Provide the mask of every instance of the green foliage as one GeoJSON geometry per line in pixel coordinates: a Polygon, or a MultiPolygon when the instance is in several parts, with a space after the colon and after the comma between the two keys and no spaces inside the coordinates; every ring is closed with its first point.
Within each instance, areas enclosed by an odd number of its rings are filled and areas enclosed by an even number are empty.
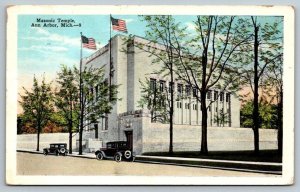
{"type": "Polygon", "coordinates": [[[58,78],[57,76],[58,89],[55,94],[55,102],[58,112],[56,117],[55,120],[65,127],[68,127],[69,132],[73,132],[78,131],[79,120],[79,86],[78,82],[79,82],[75,74],[76,69],[75,67],[71,68],[69,68],[66,66],[62,65],[61,67],[61,71],[57,72],[58,78]]]}
{"type": "MultiPolygon", "coordinates": [[[[261,128],[277,129],[278,128],[277,121],[278,117],[277,112],[277,106],[273,104],[269,104],[265,102],[260,102],[259,105],[259,123],[261,128]]],[[[247,103],[242,106],[241,111],[240,117],[241,119],[241,127],[253,127],[253,116],[252,118],[253,110],[253,101],[248,101],[247,103]]]]}
{"type": "Polygon", "coordinates": [[[152,89],[150,86],[150,81],[147,77],[145,81],[145,82],[140,81],[141,87],[141,98],[138,102],[138,107],[143,108],[147,108],[149,111],[150,109],[152,121],[157,122],[165,123],[169,123],[169,122],[170,114],[169,116],[170,108],[170,94],[168,91],[168,87],[165,85],[162,90],[159,89],[160,83],[159,81],[156,81],[154,86],[155,88],[156,89],[152,89]]]}
{"type": "MultiPolygon", "coordinates": [[[[118,99],[117,96],[117,92],[118,85],[110,85],[105,77],[104,68],[96,68],[92,66],[85,66],[82,72],[82,82],[83,80],[82,89],[82,105],[83,107],[81,112],[84,117],[85,123],[84,127],[96,122],[102,116],[110,113],[114,105],[118,99]]],[[[76,70],[77,78],[80,75],[78,70],[76,70]]]]}
{"type": "Polygon", "coordinates": [[[218,126],[224,127],[224,123],[225,124],[229,123],[229,114],[224,112],[222,109],[219,114],[220,115],[215,116],[214,118],[214,122],[217,123],[218,126]]]}
{"type": "Polygon", "coordinates": [[[21,95],[21,99],[19,102],[22,107],[24,112],[23,113],[22,120],[25,122],[31,122],[34,128],[39,132],[41,132],[48,122],[49,121],[54,110],[53,103],[53,94],[51,91],[51,85],[46,83],[44,77],[40,85],[37,80],[35,76],[33,79],[33,86],[31,90],[30,91],[24,88],[25,94],[21,95]]]}

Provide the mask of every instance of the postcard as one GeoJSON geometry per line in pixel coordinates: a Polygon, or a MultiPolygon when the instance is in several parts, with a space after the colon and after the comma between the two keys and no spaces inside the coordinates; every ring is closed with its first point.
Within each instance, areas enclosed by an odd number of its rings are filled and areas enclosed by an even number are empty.
{"type": "Polygon", "coordinates": [[[116,6],[58,5],[20,5],[7,7],[6,124],[6,184],[11,185],[292,185],[294,180],[294,8],[289,6],[187,6],[163,5],[157,6],[120,5],[116,6]]]}

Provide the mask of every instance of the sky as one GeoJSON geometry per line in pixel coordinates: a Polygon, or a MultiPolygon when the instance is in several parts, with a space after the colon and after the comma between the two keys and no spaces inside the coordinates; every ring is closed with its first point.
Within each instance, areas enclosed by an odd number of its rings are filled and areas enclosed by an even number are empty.
{"type": "MultiPolygon", "coordinates": [[[[99,49],[108,43],[110,32],[110,22],[109,15],[19,15],[18,20],[18,54],[17,58],[18,64],[18,93],[24,93],[22,87],[29,89],[32,85],[34,75],[40,80],[44,75],[47,82],[53,81],[54,82],[56,74],[59,70],[62,64],[69,66],[75,65],[79,67],[80,55],[80,32],[87,37],[94,38],[98,49],[99,49]],[[32,24],[38,24],[37,19],[43,19],[54,20],[58,27],[33,27],[32,24]],[[70,19],[74,20],[73,24],[79,24],[82,26],[66,27],[61,27],[57,19],[70,20],[70,19]]],[[[111,15],[115,18],[125,20],[127,26],[128,34],[125,35],[131,34],[145,37],[146,23],[140,19],[137,15],[111,15]]],[[[181,23],[183,27],[187,27],[188,33],[195,33],[193,22],[196,18],[196,16],[174,16],[175,20],[181,23]]],[[[97,50],[83,49],[83,58],[92,54],[97,50]]],[[[125,33],[114,31],[112,30],[112,36],[125,33]]],[[[266,18],[265,22],[272,20],[272,18],[266,18]]]]}

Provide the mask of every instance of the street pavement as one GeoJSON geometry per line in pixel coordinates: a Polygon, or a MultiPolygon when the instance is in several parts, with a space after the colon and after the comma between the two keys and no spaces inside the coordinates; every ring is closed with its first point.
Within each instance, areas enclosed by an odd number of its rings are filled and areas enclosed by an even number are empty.
{"type": "Polygon", "coordinates": [[[184,166],[177,166],[171,165],[136,162],[123,162],[118,163],[112,160],[105,160],[97,161],[94,157],[85,155],[84,158],[80,158],[76,155],[60,156],[51,155],[45,156],[39,153],[17,152],[17,174],[22,175],[91,175],[124,176],[124,175],[131,176],[244,176],[255,177],[259,176],[266,177],[277,177],[278,175],[267,174],[263,173],[246,172],[238,171],[205,168],[184,166]]]}
{"type": "MultiPolygon", "coordinates": [[[[192,167],[208,168],[213,169],[218,169],[236,171],[263,173],[271,174],[282,175],[282,163],[270,162],[257,162],[247,161],[225,160],[212,159],[196,158],[172,157],[158,156],[154,156],[137,155],[135,158],[135,162],[145,163],[152,164],[159,164],[179,166],[192,167]]],[[[83,153],[82,155],[78,155],[78,152],[74,152],[67,155],[73,157],[82,158],[95,159],[95,153],[83,153]]],[[[34,151],[26,149],[19,149],[18,152],[24,152],[29,153],[42,154],[42,151],[34,151]]]]}

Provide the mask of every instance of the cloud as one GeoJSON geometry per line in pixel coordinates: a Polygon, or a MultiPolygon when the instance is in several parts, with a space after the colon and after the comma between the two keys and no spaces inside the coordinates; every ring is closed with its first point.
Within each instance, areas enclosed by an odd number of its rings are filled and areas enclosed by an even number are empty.
{"type": "Polygon", "coordinates": [[[56,33],[51,33],[48,31],[44,29],[40,28],[36,28],[36,34],[39,36],[22,37],[22,39],[27,40],[37,41],[48,42],[53,42],[58,43],[62,45],[66,45],[71,47],[74,46],[80,47],[80,37],[72,38],[68,36],[61,35],[56,33]]]}
{"type": "Polygon", "coordinates": [[[46,36],[50,35],[50,32],[42,28],[34,28],[36,29],[38,34],[46,35],[46,36]]]}
{"type": "Polygon", "coordinates": [[[125,20],[127,24],[135,21],[134,19],[123,19],[125,20]]]}
{"type": "Polygon", "coordinates": [[[68,48],[60,46],[50,46],[48,45],[44,46],[40,46],[34,45],[30,47],[24,47],[18,48],[18,50],[29,51],[38,51],[43,52],[47,51],[46,52],[50,51],[57,52],[63,52],[68,51],[68,48]]]}
{"type": "Polygon", "coordinates": [[[196,25],[192,22],[186,22],[185,25],[187,26],[187,30],[191,31],[195,31],[196,29],[196,25]]]}

